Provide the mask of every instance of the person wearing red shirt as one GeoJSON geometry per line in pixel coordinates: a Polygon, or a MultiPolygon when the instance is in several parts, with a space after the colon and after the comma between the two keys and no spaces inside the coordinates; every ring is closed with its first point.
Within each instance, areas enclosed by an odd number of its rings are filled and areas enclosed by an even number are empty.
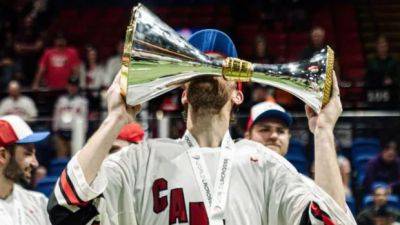
{"type": "Polygon", "coordinates": [[[58,34],[55,39],[53,48],[46,49],[41,58],[39,62],[39,67],[34,79],[32,87],[34,89],[38,89],[42,78],[43,76],[46,87],[53,89],[60,89],[65,88],[68,82],[68,78],[72,75],[78,75],[80,61],[78,53],[76,49],[71,47],[66,47],[66,40],[64,36],[60,34],[58,34]]]}

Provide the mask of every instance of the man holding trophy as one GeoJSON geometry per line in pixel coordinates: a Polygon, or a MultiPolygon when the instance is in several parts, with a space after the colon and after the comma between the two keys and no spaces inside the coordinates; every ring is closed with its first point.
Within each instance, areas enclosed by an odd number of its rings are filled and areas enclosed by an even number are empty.
{"type": "MultiPolygon", "coordinates": [[[[333,143],[332,130],[341,112],[338,86],[335,76],[317,66],[321,64],[327,68],[331,61],[326,63],[321,55],[312,61],[312,65],[258,65],[237,59],[231,59],[222,62],[208,58],[177,35],[144,7],[140,5],[134,9],[131,24],[127,32],[126,52],[124,65],[108,91],[108,115],[100,127],[77,155],[73,157],[61,175],[48,206],[52,224],[155,224],[226,225],[246,224],[250,225],[301,224],[356,224],[350,211],[345,204],[343,187],[338,184],[337,189],[323,190],[310,180],[303,177],[283,157],[255,142],[244,140],[234,143],[228,130],[232,108],[242,103],[244,95],[237,88],[236,81],[248,80],[250,74],[253,81],[263,80],[267,73],[272,74],[274,69],[291,72],[291,78],[279,76],[283,83],[293,82],[295,95],[301,87],[309,91],[303,95],[312,96],[320,84],[322,88],[318,95],[319,103],[311,98],[303,100],[315,108],[319,115],[308,108],[310,127],[314,128],[317,155],[316,162],[325,167],[319,181],[320,187],[328,187],[330,182],[340,183],[340,175],[335,156],[330,151],[323,153],[324,148],[329,149],[333,143]],[[138,144],[133,144],[110,156],[108,151],[123,125],[133,120],[140,108],[139,104],[179,86],[183,83],[185,87],[182,96],[182,102],[187,108],[187,131],[181,139],[150,139],[138,144]],[[323,73],[333,82],[332,95],[329,87],[328,103],[322,108],[325,87],[329,86],[316,75],[318,71],[323,73]],[[299,75],[296,68],[310,68],[299,75]],[[313,77],[305,82],[304,77],[313,77]],[[319,82],[309,83],[315,79],[319,82]]],[[[279,83],[277,76],[269,75],[265,80],[273,84],[279,83]]],[[[289,89],[278,84],[283,90],[289,89]]]]}

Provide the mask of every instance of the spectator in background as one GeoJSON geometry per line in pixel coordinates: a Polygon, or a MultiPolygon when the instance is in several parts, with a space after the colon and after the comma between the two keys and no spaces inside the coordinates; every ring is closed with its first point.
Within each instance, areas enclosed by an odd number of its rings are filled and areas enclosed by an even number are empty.
{"type": "MultiPolygon", "coordinates": [[[[55,133],[55,140],[56,154],[57,158],[66,157],[70,156],[71,152],[71,143],[72,131],[74,124],[78,117],[84,118],[84,121],[87,121],[88,113],[88,103],[87,99],[79,94],[79,78],[74,76],[70,76],[68,83],[67,88],[68,93],[59,97],[55,106],[53,118],[53,130],[55,133]]],[[[85,124],[86,127],[83,129],[87,129],[87,124],[85,124]]]]}
{"type": "Polygon", "coordinates": [[[250,112],[250,115],[247,126],[246,138],[260,143],[283,156],[285,156],[288,150],[289,142],[291,136],[289,128],[293,121],[292,116],[288,113],[279,105],[275,103],[269,102],[263,102],[253,106],[250,112]]]}
{"type": "Polygon", "coordinates": [[[326,44],[325,37],[325,31],[322,27],[318,27],[318,26],[312,29],[310,33],[310,43],[303,51],[300,56],[300,60],[301,58],[302,60],[311,58],[314,54],[318,52],[324,48],[326,44]]]}
{"type": "Polygon", "coordinates": [[[275,58],[271,55],[269,53],[267,47],[267,42],[264,36],[261,35],[257,35],[255,39],[254,46],[255,57],[253,60],[253,62],[266,64],[271,64],[275,62],[275,58]]]}
{"type": "Polygon", "coordinates": [[[351,189],[351,164],[348,158],[341,154],[340,153],[340,147],[336,141],[336,148],[338,163],[345,191],[346,197],[354,196],[353,195],[351,189]]]}
{"type": "Polygon", "coordinates": [[[17,115],[24,119],[25,120],[31,120],[37,117],[37,110],[36,106],[34,102],[31,98],[27,96],[21,95],[20,84],[16,81],[11,81],[8,86],[8,90],[9,96],[3,99],[0,103],[0,115],[11,115],[9,114],[17,115]]]}
{"type": "Polygon", "coordinates": [[[9,30],[7,30],[3,32],[5,33],[0,33],[0,90],[4,90],[7,88],[8,84],[11,80],[16,79],[22,77],[22,70],[21,66],[15,59],[15,55],[13,49],[13,45],[14,41],[12,32],[9,30]]]}
{"type": "MultiPolygon", "coordinates": [[[[284,108],[277,104],[272,102],[262,102],[253,106],[250,112],[250,115],[247,126],[247,131],[244,138],[246,138],[260,143],[272,150],[283,156],[287,154],[291,136],[290,131],[290,127],[293,123],[293,119],[290,113],[286,112],[284,108]]],[[[350,186],[351,172],[351,168],[350,161],[345,157],[338,154],[338,163],[343,182],[346,198],[352,197],[352,194],[350,186]]],[[[336,141],[335,146],[337,153],[341,149],[336,141]]],[[[313,164],[311,170],[314,175],[314,166],[313,164]]]]}
{"type": "Polygon", "coordinates": [[[122,40],[120,41],[119,41],[116,47],[116,54],[107,59],[105,66],[105,74],[104,81],[103,85],[108,88],[111,84],[115,76],[121,68],[121,62],[123,51],[124,45],[124,41],[122,40]]]}
{"type": "Polygon", "coordinates": [[[397,154],[397,143],[394,141],[389,141],[384,147],[381,153],[376,157],[369,161],[367,165],[366,176],[364,181],[364,185],[363,185],[366,190],[370,190],[374,182],[383,182],[387,183],[392,186],[394,192],[398,193],[399,180],[400,174],[400,160],[397,154]]]}
{"type": "Polygon", "coordinates": [[[382,35],[377,38],[376,44],[376,51],[375,56],[368,62],[367,69],[366,84],[373,87],[375,86],[384,87],[395,85],[396,87],[399,83],[400,72],[399,65],[398,61],[390,55],[390,47],[387,38],[382,35]]]}
{"type": "Polygon", "coordinates": [[[105,73],[104,68],[98,61],[98,53],[95,47],[91,46],[87,46],[86,49],[84,61],[81,65],[80,70],[80,85],[81,87],[86,89],[95,90],[101,88],[103,84],[103,82],[105,78],[105,73]]]}
{"type": "Polygon", "coordinates": [[[39,166],[38,162],[35,155],[36,150],[34,144],[46,138],[50,134],[47,132],[32,132],[31,128],[20,117],[12,115],[0,117],[0,205],[1,211],[0,218],[1,224],[5,224],[44,225],[50,225],[49,216],[46,209],[48,200],[43,194],[26,190],[20,185],[30,184],[32,180],[32,171],[39,166]]]}
{"type": "Polygon", "coordinates": [[[49,19],[50,15],[49,16],[51,10],[49,10],[49,5],[50,1],[48,0],[33,0],[32,3],[32,8],[28,16],[35,20],[38,25],[42,27],[47,26],[51,20],[49,19]]]}
{"type": "Polygon", "coordinates": [[[23,74],[23,78],[19,80],[24,86],[31,84],[36,70],[37,60],[43,47],[43,41],[41,35],[34,25],[32,17],[26,16],[19,28],[15,37],[14,46],[13,46],[18,60],[22,66],[23,74]]]}
{"type": "Polygon", "coordinates": [[[358,225],[372,225],[376,224],[374,222],[377,211],[384,209],[385,210],[389,212],[391,212],[391,214],[397,218],[400,214],[399,209],[397,209],[393,207],[387,205],[388,201],[388,197],[390,194],[390,190],[389,186],[381,184],[376,186],[373,191],[373,204],[368,206],[360,211],[360,212],[357,216],[356,220],[358,225]]]}
{"type": "Polygon", "coordinates": [[[80,60],[76,49],[72,47],[67,47],[67,42],[65,38],[62,34],[57,34],[54,40],[54,47],[45,50],[39,61],[39,67],[34,79],[32,86],[33,89],[38,89],[43,76],[44,80],[45,86],[52,89],[64,89],[68,82],[69,77],[73,75],[77,76],[79,74],[79,70],[80,60]]]}
{"type": "Polygon", "coordinates": [[[395,216],[391,210],[390,210],[386,207],[381,207],[375,211],[373,218],[373,225],[399,225],[400,223],[399,224],[396,220],[395,222],[395,216]]]}

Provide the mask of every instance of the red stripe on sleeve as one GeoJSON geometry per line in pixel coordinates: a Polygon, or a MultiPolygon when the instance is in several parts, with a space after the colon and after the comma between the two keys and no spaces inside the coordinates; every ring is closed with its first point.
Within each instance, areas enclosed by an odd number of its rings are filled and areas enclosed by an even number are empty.
{"type": "Polygon", "coordinates": [[[83,206],[87,204],[87,202],[84,202],[79,199],[74,191],[72,186],[71,186],[67,180],[67,177],[66,170],[63,170],[60,180],[61,184],[61,187],[69,201],[74,205],[83,206]]]}
{"type": "Polygon", "coordinates": [[[327,214],[322,210],[320,208],[317,204],[313,202],[310,207],[311,209],[311,213],[318,219],[323,221],[324,225],[335,225],[335,224],[327,214]]]}

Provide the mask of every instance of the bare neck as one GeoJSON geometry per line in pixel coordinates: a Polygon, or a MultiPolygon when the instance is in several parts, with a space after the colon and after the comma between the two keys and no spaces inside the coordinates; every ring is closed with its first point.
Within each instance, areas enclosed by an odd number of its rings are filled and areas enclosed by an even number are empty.
{"type": "Polygon", "coordinates": [[[8,179],[3,175],[3,171],[0,171],[0,199],[5,199],[12,193],[14,182],[8,179]]]}
{"type": "Polygon", "coordinates": [[[219,147],[225,134],[228,130],[230,118],[230,113],[224,112],[224,110],[221,110],[221,113],[217,114],[199,113],[198,114],[192,113],[190,109],[189,110],[187,124],[187,130],[191,133],[198,143],[200,147],[219,147]]]}

